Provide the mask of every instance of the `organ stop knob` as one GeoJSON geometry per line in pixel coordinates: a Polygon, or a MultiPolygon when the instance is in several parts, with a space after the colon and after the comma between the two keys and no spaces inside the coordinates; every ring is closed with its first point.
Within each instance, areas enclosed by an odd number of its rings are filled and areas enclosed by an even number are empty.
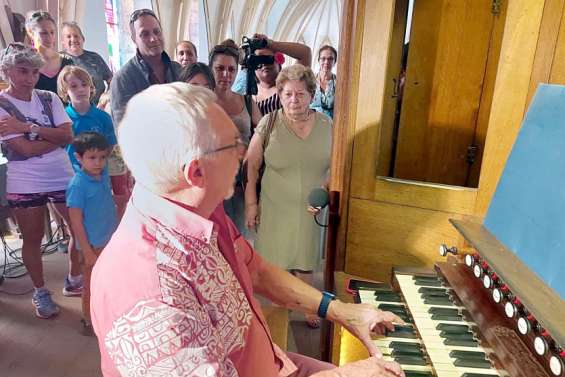
{"type": "Polygon", "coordinates": [[[457,247],[453,246],[450,248],[448,248],[445,244],[441,244],[439,247],[439,254],[444,257],[448,255],[446,254],[453,253],[451,254],[456,255],[458,254],[458,250],[457,247]]]}

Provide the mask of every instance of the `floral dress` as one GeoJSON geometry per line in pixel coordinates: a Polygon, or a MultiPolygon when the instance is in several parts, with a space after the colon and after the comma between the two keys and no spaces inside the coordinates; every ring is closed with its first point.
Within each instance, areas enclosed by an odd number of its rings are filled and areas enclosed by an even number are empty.
{"type": "Polygon", "coordinates": [[[336,75],[332,73],[332,77],[327,83],[326,89],[324,92],[321,88],[319,84],[319,75],[318,78],[318,83],[314,97],[310,107],[312,109],[325,114],[333,119],[333,112],[335,96],[335,91],[336,75]]]}

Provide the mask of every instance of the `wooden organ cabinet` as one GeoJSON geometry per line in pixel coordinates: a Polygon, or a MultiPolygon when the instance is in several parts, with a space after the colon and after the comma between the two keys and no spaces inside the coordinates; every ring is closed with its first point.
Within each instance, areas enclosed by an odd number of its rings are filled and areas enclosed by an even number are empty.
{"type": "MultiPolygon", "coordinates": [[[[454,289],[457,304],[474,290],[489,300],[491,294],[473,274],[477,264],[481,279],[516,280],[516,271],[500,262],[503,248],[508,258],[513,255],[480,225],[485,217],[526,112],[539,83],[565,84],[565,0],[344,0],[337,74],[338,79],[334,131],[326,289],[334,289],[343,300],[354,300],[345,290],[347,278],[353,276],[361,280],[387,283],[370,286],[372,296],[378,289],[383,299],[378,303],[411,317],[413,313],[396,308],[398,297],[407,298],[406,286],[411,285],[418,300],[424,292],[429,300],[441,302],[454,289]],[[436,251],[441,244],[455,246],[461,255],[447,260],[436,251]],[[453,278],[453,289],[444,281],[447,275],[453,278]],[[405,278],[408,271],[419,278],[405,278]],[[498,275],[490,268],[503,269],[498,275]]],[[[523,337],[514,354],[532,358],[540,368],[529,374],[517,366],[486,372],[467,372],[413,371],[413,376],[565,376],[563,370],[565,336],[563,300],[548,304],[547,287],[541,282],[535,282],[542,299],[531,299],[531,289],[521,283],[503,286],[502,299],[519,308],[525,308],[521,294],[530,306],[519,313],[529,313],[536,329],[523,337]],[[534,342],[545,345],[546,351],[537,354],[534,342]],[[558,311],[538,313],[545,309],[558,311]]],[[[362,348],[344,329],[336,326],[326,331],[328,342],[324,347],[331,361],[338,365],[368,356],[362,348]]],[[[504,311],[491,308],[472,317],[473,325],[484,320],[516,327],[519,316],[505,317],[504,311]]],[[[487,328],[480,335],[490,341],[486,355],[492,355],[491,346],[502,342],[487,328]]],[[[453,342],[471,342],[466,331],[453,342]]],[[[447,317],[458,313],[441,309],[436,315],[447,317]]],[[[519,269],[521,276],[532,274],[526,265],[519,269]]],[[[449,321],[444,326],[448,332],[458,327],[449,321]]],[[[398,350],[383,344],[389,351],[409,352],[413,350],[398,350]]],[[[478,356],[477,364],[487,362],[478,356]]]]}

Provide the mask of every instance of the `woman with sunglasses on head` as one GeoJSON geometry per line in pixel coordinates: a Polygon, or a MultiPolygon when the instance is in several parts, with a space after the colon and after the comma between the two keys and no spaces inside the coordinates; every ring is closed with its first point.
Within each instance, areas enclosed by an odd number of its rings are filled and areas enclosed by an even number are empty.
{"type": "Polygon", "coordinates": [[[58,76],[63,67],[74,64],[72,58],[64,54],[60,54],[57,50],[57,42],[56,35],[57,25],[55,20],[48,12],[42,11],[34,11],[29,13],[26,22],[26,31],[32,45],[37,51],[45,63],[39,72],[39,79],[36,85],[36,89],[51,91],[57,94],[57,82],[58,76]]]}
{"type": "MultiPolygon", "coordinates": [[[[41,247],[45,224],[46,204],[51,203],[60,216],[69,224],[68,210],[65,203],[66,188],[73,174],[69,159],[63,147],[72,140],[71,122],[63,107],[61,100],[52,92],[34,89],[39,78],[39,72],[44,63],[42,59],[36,51],[19,43],[11,43],[0,55],[0,70],[9,87],[0,93],[0,137],[4,153],[8,161],[7,186],[7,200],[15,215],[23,238],[22,258],[35,288],[32,300],[36,310],[36,315],[41,318],[49,318],[59,313],[59,307],[52,301],[50,293],[44,285],[41,247]],[[49,98],[50,106],[46,106],[47,102],[44,98],[49,98]]],[[[82,291],[82,281],[77,251],[74,247],[71,237],[69,244],[70,275],[65,279],[63,294],[67,296],[80,295],[82,291]]]]}
{"type": "MultiPolygon", "coordinates": [[[[261,118],[260,111],[256,104],[251,101],[246,102],[245,97],[232,91],[232,86],[236,77],[238,68],[239,52],[238,47],[233,40],[228,39],[220,44],[213,47],[209,55],[209,66],[212,71],[216,85],[214,91],[217,97],[217,102],[232,120],[238,129],[242,140],[245,144],[249,143],[251,136],[252,128],[252,124],[258,124],[261,118]]],[[[239,231],[246,236],[244,194],[240,177],[238,177],[233,196],[224,202],[224,207],[228,215],[234,222],[239,231]]]]}
{"type": "Polygon", "coordinates": [[[256,50],[255,54],[261,56],[272,56],[276,61],[272,64],[265,64],[259,67],[255,72],[257,79],[258,92],[254,99],[258,106],[263,116],[282,107],[276,86],[276,80],[284,62],[284,55],[288,55],[296,59],[296,63],[302,64],[303,66],[310,67],[311,63],[311,49],[307,46],[300,43],[273,41],[266,36],[261,34],[256,34],[252,37],[266,41],[266,48],[256,50]]]}

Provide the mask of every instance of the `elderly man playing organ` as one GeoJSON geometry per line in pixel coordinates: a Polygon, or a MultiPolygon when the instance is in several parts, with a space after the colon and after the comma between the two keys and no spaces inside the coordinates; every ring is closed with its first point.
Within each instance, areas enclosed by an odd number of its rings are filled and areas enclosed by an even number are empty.
{"type": "Polygon", "coordinates": [[[262,260],[240,234],[223,211],[222,202],[233,194],[233,184],[245,147],[235,126],[226,114],[215,102],[215,96],[210,90],[181,83],[151,86],[131,99],[128,105],[119,136],[124,156],[136,180],[136,186],[121,224],[93,270],[92,321],[99,340],[104,376],[385,376],[404,376],[398,364],[382,360],[370,337],[371,332],[381,333],[403,321],[390,312],[382,312],[369,305],[344,304],[327,293],[322,293],[282,270],[262,260]],[[337,368],[332,365],[296,354],[284,352],[273,343],[255,293],[285,307],[319,315],[342,325],[364,342],[373,357],[337,368]]]}

